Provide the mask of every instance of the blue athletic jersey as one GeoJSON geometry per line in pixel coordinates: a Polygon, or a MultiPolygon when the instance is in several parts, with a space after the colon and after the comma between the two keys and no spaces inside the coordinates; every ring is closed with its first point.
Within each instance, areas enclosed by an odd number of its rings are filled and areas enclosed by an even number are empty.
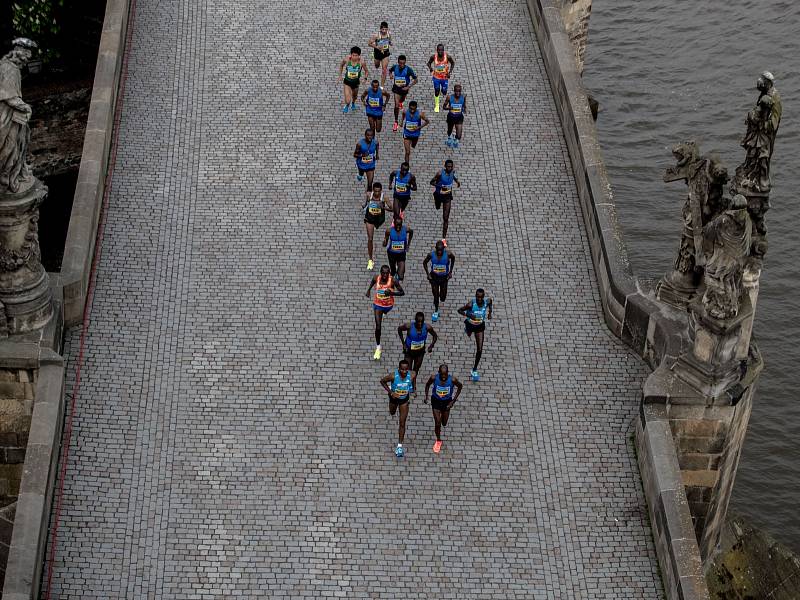
{"type": "Polygon", "coordinates": [[[455,178],[455,170],[448,174],[445,169],[442,169],[439,179],[436,185],[436,192],[439,194],[448,194],[452,192],[453,185],[455,178]]]}
{"type": "Polygon", "coordinates": [[[427,324],[423,324],[421,331],[416,330],[416,324],[412,322],[406,338],[405,344],[407,350],[416,351],[424,349],[426,344],[428,333],[427,324]]]}
{"type": "Polygon", "coordinates": [[[395,64],[390,70],[394,77],[394,85],[402,87],[409,85],[412,80],[417,78],[416,74],[410,66],[406,65],[400,70],[399,65],[395,64]]]}
{"type": "Polygon", "coordinates": [[[454,116],[458,116],[463,114],[463,110],[465,102],[465,95],[462,94],[459,98],[455,98],[455,96],[450,96],[450,103],[449,114],[454,116]]]}
{"type": "Polygon", "coordinates": [[[366,140],[363,139],[359,142],[361,154],[356,161],[358,167],[364,170],[375,169],[375,157],[377,150],[377,142],[374,138],[371,143],[367,144],[366,140]]]}
{"type": "Polygon", "coordinates": [[[431,253],[431,272],[433,275],[443,277],[449,275],[449,261],[446,248],[443,252],[441,259],[438,258],[434,249],[431,253]]]}
{"type": "Polygon", "coordinates": [[[384,99],[383,92],[380,88],[377,92],[373,92],[371,86],[368,90],[366,100],[366,109],[365,111],[367,115],[375,117],[382,117],[384,112],[384,99]]]}
{"type": "Polygon", "coordinates": [[[406,253],[408,234],[405,224],[403,224],[399,233],[393,226],[389,230],[389,245],[387,249],[389,253],[397,254],[406,253]]]}
{"type": "Polygon", "coordinates": [[[410,197],[411,193],[410,182],[412,175],[410,171],[406,173],[405,177],[401,176],[399,170],[395,172],[395,176],[393,186],[394,195],[397,197],[404,198],[410,197]]]}
{"type": "Polygon", "coordinates": [[[452,400],[453,394],[453,385],[452,376],[448,374],[446,381],[442,382],[438,372],[435,377],[434,386],[432,391],[431,398],[435,400],[446,401],[452,400]]]}
{"type": "Polygon", "coordinates": [[[399,370],[395,370],[394,377],[390,387],[391,389],[391,395],[394,400],[403,400],[408,398],[413,388],[411,374],[410,370],[403,379],[400,375],[399,370]]]}
{"type": "Polygon", "coordinates": [[[484,298],[484,305],[481,307],[478,306],[477,301],[473,298],[471,309],[470,308],[471,315],[468,320],[473,324],[476,325],[484,324],[488,307],[488,301],[484,298]]]}
{"type": "Polygon", "coordinates": [[[414,138],[419,137],[421,130],[421,112],[418,108],[413,114],[410,109],[405,112],[404,137],[414,138]]]}

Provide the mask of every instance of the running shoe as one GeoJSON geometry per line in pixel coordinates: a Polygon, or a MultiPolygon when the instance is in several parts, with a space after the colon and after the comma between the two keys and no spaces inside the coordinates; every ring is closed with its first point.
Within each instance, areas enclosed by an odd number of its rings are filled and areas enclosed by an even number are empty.
{"type": "Polygon", "coordinates": [[[436,112],[436,113],[440,112],[440,98],[439,96],[435,96],[434,107],[434,112],[436,112]]]}
{"type": "Polygon", "coordinates": [[[433,322],[437,322],[439,318],[439,313],[440,312],[436,311],[434,312],[433,312],[431,317],[432,321],[433,322]]]}
{"type": "Polygon", "coordinates": [[[349,104],[346,104],[342,109],[342,113],[345,114],[347,114],[348,113],[350,109],[349,108],[349,104]]]}
{"type": "Polygon", "coordinates": [[[395,122],[393,125],[392,131],[395,132],[397,132],[399,128],[399,126],[398,122],[395,122]]]}
{"type": "Polygon", "coordinates": [[[442,242],[444,247],[446,248],[447,246],[447,240],[444,238],[442,238],[442,242]]]}
{"type": "Polygon", "coordinates": [[[480,380],[480,376],[477,370],[473,370],[471,373],[471,377],[472,381],[476,382],[480,380]]]}
{"type": "Polygon", "coordinates": [[[438,454],[440,452],[442,445],[442,440],[438,440],[434,443],[433,448],[433,452],[438,454]]]}
{"type": "Polygon", "coordinates": [[[401,111],[402,111],[404,107],[404,103],[402,102],[401,101],[398,105],[398,109],[401,111]]]}
{"type": "Polygon", "coordinates": [[[447,146],[452,148],[453,146],[453,139],[450,137],[448,137],[445,143],[446,143],[447,146]]]}
{"type": "Polygon", "coordinates": [[[458,148],[460,147],[460,142],[457,138],[453,140],[452,147],[457,149],[458,148]]]}
{"type": "Polygon", "coordinates": [[[377,345],[373,357],[374,360],[380,360],[382,351],[380,345],[377,345]]]}
{"type": "Polygon", "coordinates": [[[400,444],[398,444],[395,450],[395,454],[397,458],[403,458],[405,454],[404,447],[400,444]]]}
{"type": "Polygon", "coordinates": [[[356,178],[358,182],[362,182],[364,178],[364,175],[360,174],[357,174],[356,178]]]}
{"type": "Polygon", "coordinates": [[[374,262],[372,259],[368,259],[367,266],[367,270],[371,270],[370,271],[374,269],[374,262]]]}
{"type": "Polygon", "coordinates": [[[351,111],[355,112],[358,111],[359,107],[358,106],[354,101],[352,104],[351,102],[351,111]]]}

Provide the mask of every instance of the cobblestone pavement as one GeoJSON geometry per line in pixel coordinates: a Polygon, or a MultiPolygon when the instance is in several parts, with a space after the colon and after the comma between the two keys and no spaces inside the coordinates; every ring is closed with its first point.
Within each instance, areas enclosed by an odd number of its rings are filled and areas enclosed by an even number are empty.
{"type": "MultiPolygon", "coordinates": [[[[522,0],[404,2],[389,13],[378,3],[230,0],[138,0],[118,157],[66,478],[51,596],[59,598],[478,598],[619,599],[661,598],[657,566],[630,437],[645,367],[605,329],[567,154],[527,9],[522,0]],[[415,234],[404,296],[385,321],[383,361],[369,361],[373,347],[365,242],[351,151],[367,123],[363,114],[341,115],[336,70],[348,46],[365,41],[383,17],[392,23],[397,46],[420,72],[437,41],[447,44],[470,104],[461,151],[445,148],[444,114],[433,114],[431,81],[425,75],[413,94],[433,120],[411,161],[421,187],[408,213],[415,234]],[[378,380],[401,356],[395,328],[417,310],[432,311],[421,262],[441,227],[426,183],[446,156],[453,156],[463,186],[455,195],[449,242],[458,259],[436,351],[425,360],[425,374],[443,360],[466,382],[473,350],[455,311],[481,285],[495,300],[495,317],[487,332],[481,383],[468,383],[446,429],[442,454],[434,456],[431,411],[418,399],[412,403],[405,460],[394,459],[397,420],[389,417],[378,380]]],[[[385,183],[402,156],[400,137],[384,130],[377,178],[385,183]]],[[[77,336],[69,339],[73,362],[77,336]]]]}

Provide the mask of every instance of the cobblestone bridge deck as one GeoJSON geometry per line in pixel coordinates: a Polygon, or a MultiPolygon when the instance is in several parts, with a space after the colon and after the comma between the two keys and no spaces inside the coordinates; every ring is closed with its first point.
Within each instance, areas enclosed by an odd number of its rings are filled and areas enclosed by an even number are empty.
{"type": "MultiPolygon", "coordinates": [[[[645,367],[605,329],[566,149],[524,1],[500,0],[386,3],[229,0],[138,0],[115,172],[67,470],[51,588],[53,598],[489,598],[608,599],[659,598],[661,588],[630,436],[645,367]],[[399,51],[421,72],[436,42],[443,41],[456,60],[455,81],[463,83],[471,107],[460,152],[444,147],[444,114],[433,115],[431,81],[424,75],[413,94],[433,119],[411,161],[421,187],[408,213],[414,231],[405,296],[384,323],[384,360],[372,363],[372,315],[364,293],[369,280],[352,149],[367,123],[363,114],[342,116],[335,70],[348,47],[365,40],[383,18],[391,23],[399,51]],[[411,407],[405,460],[392,456],[397,420],[390,418],[377,380],[400,358],[395,326],[432,305],[420,262],[441,227],[426,184],[445,156],[452,155],[463,187],[456,192],[449,241],[459,260],[439,328],[442,339],[425,367],[445,361],[466,381],[473,349],[454,311],[481,285],[495,300],[495,317],[487,332],[481,383],[468,383],[447,427],[442,455],[432,454],[432,418],[420,398],[411,407]]],[[[384,131],[377,179],[386,182],[402,156],[401,140],[384,131]]],[[[74,331],[67,346],[74,370],[78,336],[74,331]]]]}

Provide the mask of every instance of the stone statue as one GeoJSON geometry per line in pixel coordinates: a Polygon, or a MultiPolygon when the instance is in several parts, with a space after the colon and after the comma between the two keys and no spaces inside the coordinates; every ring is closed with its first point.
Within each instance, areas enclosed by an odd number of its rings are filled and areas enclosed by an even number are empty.
{"type": "Polygon", "coordinates": [[[0,60],[0,322],[0,337],[28,332],[44,327],[53,314],[52,296],[48,276],[42,264],[38,236],[39,207],[47,196],[47,187],[33,175],[26,159],[30,137],[29,121],[32,109],[21,99],[21,69],[28,61],[37,45],[29,39],[18,38],[13,41],[13,49],[0,60]]]}
{"type": "Polygon", "coordinates": [[[688,187],[688,193],[682,209],[683,227],[679,251],[672,272],[666,275],[658,285],[657,294],[660,299],[679,307],[685,307],[700,285],[702,270],[707,261],[708,252],[703,237],[704,226],[721,212],[723,205],[723,189],[728,180],[727,170],[716,158],[700,155],[699,146],[693,141],[688,141],[674,147],[672,151],[677,161],[676,166],[667,169],[664,175],[664,182],[684,180],[688,187]]]}
{"type": "Polygon", "coordinates": [[[755,106],[748,114],[745,121],[747,130],[740,144],[746,151],[745,161],[737,168],[731,187],[731,194],[743,194],[748,199],[748,208],[753,227],[752,244],[751,253],[756,261],[761,261],[766,253],[767,247],[765,214],[770,207],[769,196],[771,189],[770,166],[776,137],[782,114],[782,104],[780,96],[774,84],[774,76],[769,72],[763,72],[757,82],[759,96],[755,106]]]}
{"type": "Polygon", "coordinates": [[[21,99],[21,69],[31,58],[33,49],[37,47],[36,43],[26,38],[18,38],[13,41],[13,49],[0,60],[0,191],[7,189],[13,193],[19,192],[22,182],[32,182],[29,166],[26,161],[28,145],[30,138],[29,120],[31,116],[31,107],[21,99]]]}
{"type": "Polygon", "coordinates": [[[705,291],[701,301],[709,315],[717,319],[728,319],[738,315],[740,298],[742,291],[742,275],[750,253],[751,237],[751,224],[747,209],[747,199],[739,194],[730,200],[728,208],[704,226],[704,236],[711,248],[711,253],[706,264],[704,275],[705,291]]]}

